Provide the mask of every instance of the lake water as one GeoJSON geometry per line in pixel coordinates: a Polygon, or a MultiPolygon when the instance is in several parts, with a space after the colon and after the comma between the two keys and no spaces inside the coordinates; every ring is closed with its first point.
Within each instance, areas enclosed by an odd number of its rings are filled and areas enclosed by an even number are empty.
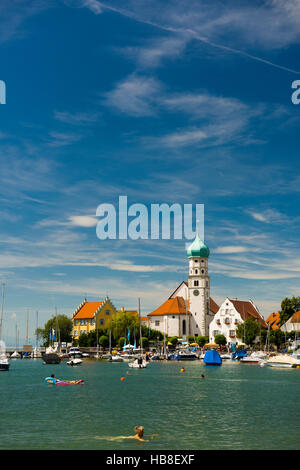
{"type": "Polygon", "coordinates": [[[201,361],[180,363],[174,362],[153,362],[144,370],[130,370],[127,363],[107,363],[103,361],[86,361],[80,366],[71,368],[64,362],[58,365],[46,365],[40,360],[12,360],[9,372],[0,372],[0,449],[87,449],[146,450],[245,449],[300,449],[300,369],[276,369],[243,364],[225,363],[220,367],[205,367],[201,361]],[[43,380],[52,373],[60,379],[84,379],[85,386],[46,386],[43,380]],[[117,437],[134,435],[133,429],[134,425],[143,425],[145,429],[145,439],[154,434],[149,442],[141,443],[134,440],[117,437]],[[183,364],[186,370],[185,374],[179,372],[183,364]],[[205,380],[199,377],[205,373],[205,380]],[[125,381],[119,380],[124,375],[125,381]]]}

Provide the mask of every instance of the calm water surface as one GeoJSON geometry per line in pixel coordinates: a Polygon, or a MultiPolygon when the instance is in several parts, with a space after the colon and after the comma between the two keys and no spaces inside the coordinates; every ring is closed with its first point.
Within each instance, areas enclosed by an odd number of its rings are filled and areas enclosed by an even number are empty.
{"type": "Polygon", "coordinates": [[[110,364],[103,361],[85,361],[80,367],[72,368],[63,363],[56,365],[46,365],[40,360],[12,360],[9,372],[0,372],[0,449],[150,449],[161,450],[186,449],[300,449],[300,410],[299,405],[300,383],[300,370],[275,369],[253,365],[223,363],[222,367],[206,367],[199,361],[184,364],[186,372],[180,374],[181,362],[151,363],[145,370],[130,370],[127,363],[110,364]],[[82,386],[46,386],[43,380],[53,372],[60,379],[84,379],[86,384],[82,386]],[[143,425],[145,429],[145,439],[154,434],[158,434],[145,443],[119,437],[133,435],[134,425],[143,425]],[[206,379],[199,378],[203,372],[206,379]],[[124,375],[125,381],[119,380],[124,375]]]}

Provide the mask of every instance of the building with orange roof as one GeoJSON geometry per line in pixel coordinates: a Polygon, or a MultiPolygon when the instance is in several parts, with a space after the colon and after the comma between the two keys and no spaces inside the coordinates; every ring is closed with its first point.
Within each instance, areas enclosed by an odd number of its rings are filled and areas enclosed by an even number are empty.
{"type": "Polygon", "coordinates": [[[280,313],[278,312],[274,312],[270,314],[270,315],[266,320],[267,325],[273,330],[279,329],[280,327],[280,313]]]}
{"type": "Polygon", "coordinates": [[[251,318],[257,321],[263,329],[267,329],[268,325],[260,313],[256,305],[250,300],[246,301],[235,299],[231,299],[227,297],[220,307],[214,318],[210,324],[209,335],[210,342],[213,343],[216,335],[223,334],[226,338],[228,344],[235,345],[243,344],[243,339],[236,336],[236,330],[239,323],[242,323],[251,318]]]}
{"type": "Polygon", "coordinates": [[[86,298],[84,300],[78,307],[74,312],[72,316],[73,326],[73,339],[79,339],[80,334],[84,333],[88,334],[90,332],[94,330],[98,327],[98,329],[104,329],[108,322],[117,311],[108,296],[107,296],[104,301],[88,302],[86,298]]]}
{"type": "Polygon", "coordinates": [[[287,322],[283,324],[281,328],[283,332],[300,331],[300,310],[296,312],[295,312],[287,322]]]}
{"type": "Polygon", "coordinates": [[[167,300],[155,310],[148,315],[150,328],[157,330],[169,336],[182,336],[190,334],[191,326],[191,315],[187,307],[187,303],[183,297],[177,296],[167,300]]]}

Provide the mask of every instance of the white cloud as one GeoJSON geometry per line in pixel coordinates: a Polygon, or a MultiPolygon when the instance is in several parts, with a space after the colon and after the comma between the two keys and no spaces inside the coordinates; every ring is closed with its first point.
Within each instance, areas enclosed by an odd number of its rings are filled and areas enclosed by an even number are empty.
{"type": "Polygon", "coordinates": [[[89,216],[70,216],[69,218],[70,224],[74,226],[85,227],[91,227],[96,226],[99,221],[97,218],[89,216]]]}
{"type": "Polygon", "coordinates": [[[54,114],[54,118],[59,121],[62,122],[72,125],[88,125],[97,122],[99,118],[99,113],[89,113],[77,112],[73,113],[65,111],[55,111],[54,114]]]}
{"type": "Polygon", "coordinates": [[[124,80],[118,83],[115,88],[106,94],[104,103],[107,105],[131,116],[137,117],[144,116],[150,116],[155,114],[155,110],[153,106],[153,102],[160,92],[161,90],[161,84],[155,79],[151,77],[139,76],[135,74],[132,74],[124,80]]]}

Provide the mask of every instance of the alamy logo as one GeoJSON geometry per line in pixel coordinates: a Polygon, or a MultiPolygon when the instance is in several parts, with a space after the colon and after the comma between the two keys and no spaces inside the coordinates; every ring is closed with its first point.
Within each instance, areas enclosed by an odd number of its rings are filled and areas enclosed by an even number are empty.
{"type": "Polygon", "coordinates": [[[297,90],[293,92],[291,98],[293,104],[298,105],[300,102],[300,80],[294,80],[292,83],[292,88],[297,90]]]}
{"type": "Polygon", "coordinates": [[[4,81],[0,80],[0,104],[6,104],[6,85],[4,81]]]}
{"type": "Polygon", "coordinates": [[[127,196],[119,196],[118,211],[113,204],[105,203],[99,205],[96,211],[96,215],[102,219],[97,223],[96,230],[97,237],[102,240],[109,239],[131,239],[135,240],[140,239],[184,239],[191,240],[195,238],[196,231],[192,227],[197,225],[197,231],[202,240],[204,239],[204,204],[195,204],[193,209],[193,204],[182,204],[176,203],[169,205],[165,203],[159,204],[150,204],[150,212],[146,205],[139,203],[132,204],[128,207],[127,196]]]}

